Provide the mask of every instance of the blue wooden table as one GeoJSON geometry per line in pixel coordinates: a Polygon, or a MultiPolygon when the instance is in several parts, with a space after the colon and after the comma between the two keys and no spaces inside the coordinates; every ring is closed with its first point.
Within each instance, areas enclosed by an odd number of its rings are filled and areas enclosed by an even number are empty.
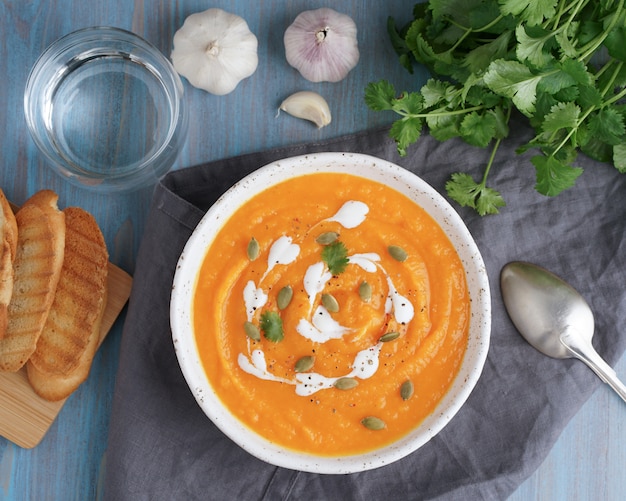
{"type": "MultiPolygon", "coordinates": [[[[411,90],[419,88],[427,76],[422,70],[411,76],[399,66],[384,29],[388,14],[402,22],[410,20],[413,1],[342,0],[331,3],[334,8],[352,16],[358,26],[361,62],[345,81],[335,84],[313,84],[300,77],[285,61],[282,39],[284,30],[300,11],[330,5],[318,0],[215,0],[209,4],[243,16],[259,39],[259,66],[257,72],[226,97],[212,96],[185,83],[186,100],[190,111],[190,127],[187,140],[174,169],[238,154],[292,144],[316,141],[391,123],[392,115],[369,112],[363,101],[363,89],[369,81],[388,78],[397,88],[411,90]],[[310,124],[275,112],[283,98],[297,90],[315,90],[326,97],[334,115],[332,125],[319,130],[310,124]]],[[[198,0],[3,0],[0,4],[0,127],[0,185],[8,197],[18,205],[38,189],[49,188],[59,192],[61,206],[79,205],[93,213],[104,231],[112,262],[132,274],[151,195],[150,187],[130,195],[95,195],[73,187],[51,172],[28,135],[22,107],[24,87],[29,70],[40,53],[55,39],[78,28],[94,25],[118,26],[138,33],[169,55],[173,35],[188,14],[208,8],[207,2],[198,0]]],[[[96,498],[104,454],[123,320],[123,313],[96,356],[90,378],[68,401],[42,442],[35,449],[25,450],[0,437],[0,500],[84,500],[96,498]]],[[[510,498],[516,500],[543,499],[621,499],[626,489],[626,406],[603,385],[571,422],[544,463],[510,498]]],[[[615,368],[626,379],[626,359],[615,368]]]]}

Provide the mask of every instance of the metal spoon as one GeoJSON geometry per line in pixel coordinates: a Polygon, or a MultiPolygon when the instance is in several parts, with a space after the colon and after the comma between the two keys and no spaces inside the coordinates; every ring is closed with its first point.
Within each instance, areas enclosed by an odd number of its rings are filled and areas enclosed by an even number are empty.
{"type": "Polygon", "coordinates": [[[584,299],[574,288],[552,273],[539,266],[524,262],[511,262],[503,267],[500,278],[502,294],[505,306],[512,321],[523,337],[537,350],[553,358],[578,358],[585,363],[626,402],[626,387],[618,378],[615,372],[598,354],[593,347],[591,342],[594,331],[594,319],[592,311],[584,299]]]}

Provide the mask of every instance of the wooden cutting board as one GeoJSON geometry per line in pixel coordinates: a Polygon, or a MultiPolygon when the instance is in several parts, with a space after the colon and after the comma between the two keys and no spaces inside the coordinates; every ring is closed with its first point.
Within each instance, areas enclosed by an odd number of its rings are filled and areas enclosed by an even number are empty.
{"type": "MultiPolygon", "coordinates": [[[[44,436],[63,406],[66,399],[58,402],[49,402],[38,396],[31,387],[27,379],[25,366],[20,371],[13,373],[0,372],[0,435],[20,446],[26,448],[31,448],[37,445],[44,436]]],[[[103,318],[100,339],[100,344],[104,339],[129,298],[132,282],[131,276],[109,262],[108,279],[108,294],[107,303],[103,318]]]]}

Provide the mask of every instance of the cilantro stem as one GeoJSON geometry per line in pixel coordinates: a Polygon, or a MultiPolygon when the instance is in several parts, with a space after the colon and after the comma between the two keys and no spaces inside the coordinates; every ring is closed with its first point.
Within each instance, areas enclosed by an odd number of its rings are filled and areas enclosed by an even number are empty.
{"type": "Polygon", "coordinates": [[[542,26],[549,32],[542,40],[546,40],[555,36],[562,31],[566,31],[575,19],[581,8],[587,4],[589,0],[579,0],[573,4],[564,0],[560,2],[558,11],[554,16],[554,17],[546,21],[542,26]],[[561,19],[568,11],[572,11],[565,22],[561,25],[561,19]],[[552,28],[548,27],[552,24],[552,28]]]}
{"type": "Polygon", "coordinates": [[[596,79],[598,78],[608,70],[615,62],[612,58],[600,68],[594,75],[596,79]]]}
{"type": "MultiPolygon", "coordinates": [[[[496,140],[489,159],[484,172],[481,182],[481,186],[486,186],[486,182],[487,178],[495,159],[498,150],[503,138],[499,136],[496,140]]],[[[508,107],[505,122],[508,124],[511,114],[512,107],[508,107]]]]}
{"type": "Polygon", "coordinates": [[[498,150],[502,140],[502,138],[495,139],[496,140],[489,159],[484,171],[483,176],[481,182],[481,186],[486,186],[486,182],[487,178],[495,159],[498,150]]]}
{"type": "MultiPolygon", "coordinates": [[[[559,4],[559,8],[552,21],[552,31],[556,30],[560,24],[561,18],[564,14],[571,6],[567,4],[566,0],[562,0],[559,4]]],[[[547,21],[546,23],[546,27],[547,27],[549,23],[547,21]]]]}
{"type": "Polygon", "coordinates": [[[470,27],[464,26],[457,22],[451,18],[446,16],[444,19],[452,25],[457,27],[460,29],[465,30],[466,34],[464,35],[468,35],[474,32],[479,33],[488,30],[494,26],[504,18],[503,14],[499,14],[498,16],[484,26],[475,29],[470,27]]]}
{"type": "MultiPolygon", "coordinates": [[[[554,157],[559,150],[565,146],[574,133],[584,122],[592,112],[599,108],[595,106],[591,106],[586,110],[576,122],[576,127],[572,127],[565,137],[550,155],[554,157]]],[[[604,108],[623,98],[626,94],[626,89],[623,90],[603,102],[600,108],[604,108]]],[[[623,62],[619,62],[610,81],[606,85],[602,92],[603,96],[610,90],[617,75],[623,64],[623,62]]]]}
{"type": "Polygon", "coordinates": [[[492,21],[481,27],[476,29],[469,27],[463,26],[456,22],[451,18],[446,17],[445,19],[452,25],[464,30],[464,32],[459,38],[445,53],[450,53],[454,52],[470,34],[475,33],[479,33],[488,30],[502,20],[505,17],[501,14],[494,19],[492,21]]]}
{"type": "MultiPolygon", "coordinates": [[[[626,89],[623,89],[623,90],[604,102],[603,107],[606,106],[610,105],[626,96],[626,89]]],[[[622,64],[624,63],[619,63],[622,64]]]]}
{"type": "Polygon", "coordinates": [[[613,85],[623,65],[623,62],[619,61],[617,64],[610,79],[602,90],[601,93],[603,97],[613,88],[613,85]]]}
{"type": "Polygon", "coordinates": [[[482,106],[477,106],[455,110],[434,111],[425,113],[410,113],[404,112],[400,110],[396,110],[396,113],[406,118],[420,118],[435,117],[452,116],[464,114],[476,111],[485,109],[487,107],[480,105],[482,106]]]}
{"type": "Polygon", "coordinates": [[[570,26],[577,16],[582,8],[583,7],[588,3],[588,0],[580,0],[574,5],[570,5],[566,10],[572,9],[572,11],[569,16],[565,24],[566,28],[570,26]]]}
{"type": "Polygon", "coordinates": [[[567,143],[572,136],[591,113],[598,108],[594,106],[591,106],[583,113],[581,117],[576,120],[576,126],[571,128],[559,145],[551,152],[550,156],[554,157],[558,151],[560,151],[567,143]]]}
{"type": "Polygon", "coordinates": [[[578,59],[580,61],[584,61],[591,56],[601,45],[615,26],[621,17],[624,6],[624,0],[619,0],[619,3],[615,9],[612,17],[609,23],[604,28],[601,34],[597,37],[589,42],[579,50],[582,52],[578,59]]]}

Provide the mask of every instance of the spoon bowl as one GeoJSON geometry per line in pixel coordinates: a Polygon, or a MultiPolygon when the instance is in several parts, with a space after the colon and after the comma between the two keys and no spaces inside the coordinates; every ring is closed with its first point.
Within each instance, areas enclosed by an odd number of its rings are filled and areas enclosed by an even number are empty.
{"type": "Polygon", "coordinates": [[[503,267],[500,278],[502,295],[505,306],[512,321],[520,333],[534,348],[548,356],[559,359],[570,358],[578,358],[588,365],[604,382],[608,384],[626,401],[626,388],[618,379],[614,371],[597,353],[591,344],[594,331],[594,316],[585,299],[572,287],[557,276],[545,269],[530,263],[517,261],[509,263],[503,267]]]}
{"type": "Polygon", "coordinates": [[[560,335],[566,325],[576,326],[581,336],[591,341],[594,331],[594,319],[592,311],[585,300],[574,288],[546,269],[526,262],[513,262],[504,266],[501,273],[501,286],[504,302],[511,320],[525,339],[537,350],[553,358],[570,358],[575,357],[560,340],[560,335]]]}

